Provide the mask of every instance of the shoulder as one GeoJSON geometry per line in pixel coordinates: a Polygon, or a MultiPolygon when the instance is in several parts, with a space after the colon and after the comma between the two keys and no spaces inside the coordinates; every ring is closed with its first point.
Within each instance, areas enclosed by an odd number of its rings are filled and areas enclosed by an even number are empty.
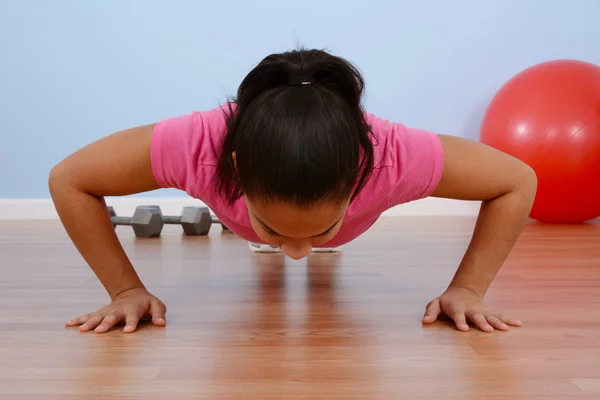
{"type": "Polygon", "coordinates": [[[175,188],[183,190],[197,198],[207,185],[207,169],[214,168],[217,164],[220,153],[221,140],[226,131],[226,114],[229,110],[228,105],[224,105],[206,110],[192,112],[160,120],[155,124],[151,144],[151,158],[153,170],[156,178],[160,185],[165,188],[175,188]]]}
{"type": "Polygon", "coordinates": [[[206,110],[196,111],[181,115],[167,118],[161,120],[156,123],[153,135],[153,140],[156,145],[177,147],[179,145],[184,144],[201,152],[195,155],[207,157],[207,161],[211,161],[216,153],[201,151],[209,144],[208,150],[214,150],[214,146],[218,144],[225,133],[226,127],[226,113],[228,109],[226,105],[206,110]]]}
{"type": "Polygon", "coordinates": [[[365,117],[372,129],[372,140],[374,148],[375,162],[374,180],[379,187],[384,187],[388,198],[389,206],[400,204],[430,196],[437,186],[441,177],[444,161],[444,150],[440,139],[437,133],[425,129],[410,127],[400,122],[387,120],[367,111],[365,117]]]}

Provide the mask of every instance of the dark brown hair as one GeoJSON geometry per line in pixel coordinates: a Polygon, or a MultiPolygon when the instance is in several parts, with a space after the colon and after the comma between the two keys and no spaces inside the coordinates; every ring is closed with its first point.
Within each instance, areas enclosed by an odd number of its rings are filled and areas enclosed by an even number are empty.
{"type": "Polygon", "coordinates": [[[372,132],[366,120],[361,103],[364,87],[364,81],[358,69],[345,59],[332,55],[325,51],[301,49],[267,56],[244,78],[235,97],[225,106],[226,130],[222,143],[222,150],[216,173],[217,190],[232,203],[245,194],[251,198],[291,202],[298,206],[309,206],[325,200],[340,201],[354,198],[366,183],[373,167],[373,147],[370,136],[372,132]],[[295,84],[289,80],[295,77],[311,77],[312,84],[295,84]],[[235,164],[232,156],[235,151],[235,164]]]}

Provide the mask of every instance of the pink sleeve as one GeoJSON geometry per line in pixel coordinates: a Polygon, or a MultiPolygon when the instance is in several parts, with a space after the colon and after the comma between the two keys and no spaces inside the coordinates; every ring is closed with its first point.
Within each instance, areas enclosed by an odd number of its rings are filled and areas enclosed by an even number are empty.
{"type": "Polygon", "coordinates": [[[222,111],[220,108],[207,111],[199,111],[184,115],[162,120],[156,123],[153,131],[151,145],[151,160],[154,177],[162,188],[175,188],[187,192],[190,196],[198,198],[208,185],[216,164],[220,134],[219,130],[225,127],[222,111]]]}
{"type": "Polygon", "coordinates": [[[405,127],[401,124],[394,124],[395,135],[391,138],[393,153],[395,184],[390,197],[391,205],[396,205],[424,198],[430,196],[436,188],[441,178],[444,162],[444,152],[440,139],[435,133],[421,129],[405,127]]]}
{"type": "Polygon", "coordinates": [[[436,188],[441,178],[444,161],[444,151],[440,140],[437,134],[421,129],[409,128],[400,123],[389,121],[368,113],[368,121],[371,125],[377,138],[375,147],[376,157],[380,165],[388,168],[385,177],[385,183],[381,182],[380,186],[384,186],[389,200],[389,207],[428,197],[436,188]]]}

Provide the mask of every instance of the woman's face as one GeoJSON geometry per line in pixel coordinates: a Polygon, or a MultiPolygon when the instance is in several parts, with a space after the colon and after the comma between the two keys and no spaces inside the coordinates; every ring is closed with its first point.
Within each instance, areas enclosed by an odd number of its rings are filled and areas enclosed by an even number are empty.
{"type": "Polygon", "coordinates": [[[344,214],[348,206],[348,202],[323,202],[311,207],[300,208],[292,204],[275,201],[253,201],[246,196],[246,201],[252,226],[257,235],[267,244],[280,247],[284,254],[296,260],[306,257],[311,251],[313,246],[320,246],[332,239],[337,233],[342,225],[344,214]]]}

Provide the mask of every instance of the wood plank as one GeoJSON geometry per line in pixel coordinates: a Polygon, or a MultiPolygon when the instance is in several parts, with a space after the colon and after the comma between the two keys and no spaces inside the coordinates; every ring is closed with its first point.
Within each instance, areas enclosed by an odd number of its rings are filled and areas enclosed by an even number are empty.
{"type": "Polygon", "coordinates": [[[119,328],[102,335],[64,327],[65,320],[100,308],[109,298],[77,253],[58,221],[0,221],[0,398],[13,399],[136,399],[267,399],[388,400],[393,398],[478,400],[484,399],[597,399],[600,392],[600,223],[558,226],[530,223],[486,296],[489,304],[523,320],[524,326],[504,332],[483,333],[475,328],[467,333],[458,332],[447,319],[427,327],[420,324],[425,305],[446,287],[468,244],[474,223],[472,217],[430,218],[395,217],[382,219],[366,234],[344,248],[341,254],[317,254],[296,262],[277,255],[252,254],[243,240],[217,230],[202,238],[183,237],[178,226],[166,226],[161,239],[137,240],[126,227],[116,230],[145,284],[168,306],[167,327],[156,327],[145,321],[134,334],[124,334],[119,328]]]}

